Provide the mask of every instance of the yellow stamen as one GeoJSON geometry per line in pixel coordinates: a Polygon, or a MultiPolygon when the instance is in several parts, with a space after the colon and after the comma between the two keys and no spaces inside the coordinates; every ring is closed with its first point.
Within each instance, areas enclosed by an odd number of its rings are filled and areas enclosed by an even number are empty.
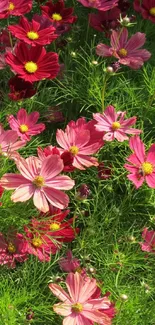
{"type": "Polygon", "coordinates": [[[60,224],[58,223],[51,223],[50,226],[50,230],[52,231],[56,231],[60,229],[60,224]]]}
{"type": "Polygon", "coordinates": [[[26,62],[26,64],[24,66],[27,72],[28,71],[30,73],[35,73],[36,72],[38,68],[37,64],[32,61],[28,61],[30,62],[26,62]]]}
{"type": "Polygon", "coordinates": [[[23,125],[20,125],[19,129],[21,133],[24,133],[28,131],[29,129],[29,127],[25,124],[21,124],[23,125]]]}
{"type": "Polygon", "coordinates": [[[9,243],[7,248],[8,248],[9,253],[15,253],[16,251],[16,249],[14,245],[10,242],[11,243],[9,243]]]}
{"type": "Polygon", "coordinates": [[[44,178],[43,177],[39,175],[38,177],[37,175],[33,181],[33,184],[37,186],[35,187],[38,187],[39,188],[44,186],[45,182],[44,178]]]}
{"type": "Polygon", "coordinates": [[[40,247],[41,246],[43,242],[42,241],[39,237],[34,237],[32,241],[33,246],[36,247],[40,247]]]}
{"type": "Polygon", "coordinates": [[[144,162],[141,167],[142,167],[142,172],[143,170],[144,175],[148,175],[152,174],[153,170],[153,165],[149,162],[144,162]]]}
{"type": "Polygon", "coordinates": [[[72,305],[72,311],[74,311],[76,313],[80,313],[83,309],[83,308],[82,304],[78,303],[74,303],[76,304],[72,305]]]}
{"type": "Polygon", "coordinates": [[[58,13],[54,13],[52,16],[52,19],[58,21],[62,20],[62,16],[59,14],[58,13]]]}
{"type": "Polygon", "coordinates": [[[126,49],[123,48],[118,51],[120,53],[118,54],[124,57],[126,57],[128,53],[126,49]]]}
{"type": "Polygon", "coordinates": [[[27,33],[27,37],[32,40],[35,40],[39,38],[39,34],[37,32],[31,31],[27,33]]]}
{"type": "Polygon", "coordinates": [[[74,155],[78,154],[79,150],[80,149],[76,146],[71,146],[69,150],[69,151],[74,155]]]}
{"type": "Polygon", "coordinates": [[[152,16],[155,16],[155,7],[152,7],[149,11],[152,16]]]}
{"type": "Polygon", "coordinates": [[[113,122],[112,125],[112,130],[114,131],[120,128],[121,126],[119,122],[113,122]]]}
{"type": "Polygon", "coordinates": [[[9,11],[14,10],[15,6],[12,2],[9,2],[9,6],[8,9],[9,11]]]}
{"type": "Polygon", "coordinates": [[[81,274],[82,273],[82,269],[79,265],[79,267],[77,267],[75,271],[81,274]]]}

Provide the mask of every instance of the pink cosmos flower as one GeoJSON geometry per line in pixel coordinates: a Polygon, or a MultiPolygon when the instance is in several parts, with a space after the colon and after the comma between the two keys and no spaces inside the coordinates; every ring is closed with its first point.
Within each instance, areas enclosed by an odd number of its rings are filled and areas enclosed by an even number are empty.
{"type": "Polygon", "coordinates": [[[145,19],[149,19],[153,23],[155,23],[155,0],[134,0],[134,8],[137,12],[141,13],[143,18],[145,19]]]}
{"type": "Polygon", "coordinates": [[[9,235],[6,239],[2,233],[0,233],[0,264],[2,265],[6,265],[9,267],[13,268],[16,266],[16,262],[23,262],[28,258],[27,249],[27,243],[23,236],[23,235],[18,233],[13,236],[9,235]]]}
{"type": "Polygon", "coordinates": [[[62,257],[59,261],[59,265],[62,270],[66,272],[76,272],[80,267],[80,261],[76,258],[74,258],[71,250],[70,250],[66,253],[66,257],[62,257]]]}
{"type": "Polygon", "coordinates": [[[107,316],[104,312],[104,310],[107,310],[111,304],[110,300],[107,297],[92,299],[92,296],[95,292],[97,288],[96,280],[88,277],[84,278],[77,272],[75,273],[69,273],[66,280],[66,284],[68,291],[68,293],[62,289],[59,285],[51,283],[49,287],[53,294],[63,302],[56,304],[53,307],[54,311],[58,314],[65,317],[63,321],[63,325],[81,325],[83,324],[92,325],[95,323],[107,325],[111,325],[111,318],[107,316]],[[100,308],[103,311],[99,311],[100,308]]]}
{"type": "Polygon", "coordinates": [[[95,129],[95,121],[91,121],[87,123],[84,118],[81,118],[76,121],[70,121],[67,126],[65,130],[65,133],[64,131],[59,129],[56,134],[56,139],[59,145],[66,151],[70,152],[73,156],[73,161],[72,165],[76,168],[77,168],[84,171],[85,167],[98,166],[98,164],[97,159],[93,157],[88,157],[91,155],[96,153],[103,144],[103,139],[102,141],[103,133],[102,134],[96,130],[95,129]]]}
{"type": "Polygon", "coordinates": [[[118,59],[118,62],[124,65],[126,65],[135,70],[140,68],[144,63],[146,61],[151,57],[151,53],[148,51],[144,49],[138,49],[143,46],[146,40],[144,32],[143,34],[139,32],[135,34],[128,40],[128,30],[124,27],[122,32],[113,30],[111,36],[111,46],[106,45],[101,43],[97,45],[96,51],[97,55],[104,57],[109,57],[113,56],[118,59]]]}
{"type": "Polygon", "coordinates": [[[116,6],[117,6],[118,2],[118,0],[78,0],[78,2],[80,2],[83,6],[88,7],[95,8],[102,11],[106,11],[111,9],[116,6]]]}
{"type": "Polygon", "coordinates": [[[139,134],[143,131],[140,130],[131,128],[132,125],[136,123],[136,118],[135,116],[128,119],[124,119],[126,112],[116,112],[114,107],[110,105],[106,109],[103,114],[97,113],[93,114],[94,119],[97,121],[97,124],[95,125],[97,130],[102,132],[106,132],[104,136],[103,135],[103,140],[110,141],[114,140],[116,138],[119,142],[123,142],[124,140],[128,140],[128,136],[125,134],[139,134]]]}
{"type": "Polygon", "coordinates": [[[145,180],[147,184],[150,188],[155,188],[155,144],[152,144],[147,154],[145,152],[145,148],[143,143],[139,137],[135,136],[131,138],[130,137],[129,144],[130,147],[133,152],[127,159],[127,161],[131,164],[125,164],[124,166],[130,173],[127,177],[129,178],[128,179],[132,181],[137,189],[142,185],[145,180]]]}
{"type": "Polygon", "coordinates": [[[36,124],[38,120],[40,115],[39,112],[33,112],[29,114],[27,114],[26,110],[23,108],[22,108],[18,111],[17,116],[17,120],[13,115],[9,115],[8,119],[8,123],[9,123],[11,129],[17,132],[18,136],[23,140],[29,141],[31,140],[31,136],[39,134],[45,130],[45,126],[43,123],[37,124],[36,124]]]}
{"type": "Polygon", "coordinates": [[[0,155],[2,155],[6,156],[10,158],[13,158],[16,154],[16,149],[17,151],[20,147],[21,148],[26,145],[26,141],[18,141],[18,135],[16,131],[10,130],[5,131],[1,125],[0,126],[0,155]]]}
{"type": "Polygon", "coordinates": [[[17,167],[21,174],[16,174],[10,173],[6,174],[1,178],[0,185],[8,190],[12,189],[16,189],[11,198],[13,202],[24,202],[28,200],[33,196],[33,202],[36,207],[40,210],[45,213],[49,211],[49,207],[48,202],[52,205],[61,209],[67,207],[69,202],[69,197],[64,193],[60,190],[68,190],[72,188],[75,183],[69,176],[59,175],[64,167],[62,159],[57,155],[46,157],[42,163],[37,157],[32,156],[26,159],[20,158],[16,163],[17,167]]]}
{"type": "Polygon", "coordinates": [[[150,252],[155,254],[155,231],[153,230],[149,231],[148,228],[144,228],[142,235],[142,237],[145,241],[141,243],[140,244],[142,251],[145,251],[150,252]]]}

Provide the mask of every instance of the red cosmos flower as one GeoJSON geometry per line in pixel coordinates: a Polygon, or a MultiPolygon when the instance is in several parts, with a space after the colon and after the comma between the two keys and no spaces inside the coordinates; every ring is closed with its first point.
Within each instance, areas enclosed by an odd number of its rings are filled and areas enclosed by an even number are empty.
{"type": "Polygon", "coordinates": [[[154,23],[155,23],[155,0],[135,0],[134,3],[134,8],[137,12],[141,13],[143,18],[145,19],[149,19],[150,20],[154,23]]]}
{"type": "Polygon", "coordinates": [[[26,81],[32,82],[44,79],[45,78],[52,79],[56,77],[59,71],[60,65],[59,67],[58,60],[58,54],[53,52],[46,53],[46,52],[45,48],[40,46],[30,47],[30,48],[24,43],[19,42],[16,47],[15,50],[15,55],[10,52],[6,54],[6,62],[11,66],[12,70],[16,72],[18,74],[20,78],[24,79],[26,81]]]}
{"type": "Polygon", "coordinates": [[[111,177],[112,171],[111,166],[107,167],[106,168],[103,162],[99,163],[99,164],[97,168],[98,168],[98,175],[99,179],[104,180],[109,179],[111,177]]]}
{"type": "Polygon", "coordinates": [[[6,239],[2,233],[0,233],[0,263],[1,265],[5,265],[5,264],[9,267],[13,268],[16,266],[16,262],[24,262],[27,258],[28,257],[27,252],[27,243],[23,236],[23,235],[18,233],[13,236],[10,236],[7,238],[6,239]]]}
{"type": "Polygon", "coordinates": [[[83,6],[88,7],[95,8],[102,11],[106,11],[111,9],[116,6],[117,6],[118,2],[118,0],[78,0],[78,2],[80,2],[83,6]]]}
{"type": "Polygon", "coordinates": [[[71,242],[75,237],[75,235],[79,233],[79,228],[75,228],[75,229],[72,228],[73,222],[73,218],[69,218],[71,219],[65,221],[64,219],[67,217],[70,212],[70,210],[65,210],[63,211],[50,205],[49,208],[49,213],[47,214],[41,213],[39,219],[33,219],[33,223],[38,231],[43,231],[47,233],[52,241],[55,242],[71,242]]]}
{"type": "Polygon", "coordinates": [[[75,234],[79,232],[79,228],[74,229],[70,226],[73,224],[73,218],[67,221],[64,220],[70,211],[69,210],[63,211],[59,209],[55,209],[54,207],[50,206],[50,211],[47,216],[47,214],[40,214],[39,219],[32,219],[28,227],[25,227],[26,236],[28,239],[28,250],[29,254],[32,254],[38,257],[40,261],[50,261],[50,254],[55,254],[61,247],[63,242],[70,242],[75,238],[75,234]]]}
{"type": "Polygon", "coordinates": [[[120,24],[118,20],[120,17],[120,10],[116,7],[111,10],[105,12],[103,11],[98,11],[98,13],[97,14],[93,13],[89,14],[89,22],[90,26],[99,31],[104,32],[108,35],[110,30],[112,29],[116,29],[120,24]]]}
{"type": "Polygon", "coordinates": [[[32,83],[24,81],[24,80],[18,77],[18,75],[17,75],[14,77],[10,78],[9,82],[8,82],[10,89],[10,93],[8,95],[11,100],[17,101],[22,100],[26,98],[29,98],[35,95],[36,91],[33,87],[32,83]]]}
{"type": "Polygon", "coordinates": [[[71,172],[76,168],[72,165],[74,157],[73,156],[70,152],[66,151],[65,151],[62,153],[60,153],[59,149],[56,147],[49,146],[43,149],[41,148],[38,148],[38,156],[41,161],[42,161],[47,157],[55,154],[60,156],[63,161],[64,167],[63,171],[67,172],[71,172]]]}
{"type": "Polygon", "coordinates": [[[0,32],[0,51],[5,51],[7,47],[8,49],[10,46],[10,49],[12,45],[10,41],[9,33],[7,29],[2,29],[0,32]]]}
{"type": "Polygon", "coordinates": [[[44,45],[49,44],[57,38],[57,35],[53,33],[55,33],[55,28],[49,23],[48,22],[46,27],[45,20],[46,22],[48,21],[49,22],[46,17],[41,16],[43,17],[36,16],[40,18],[40,22],[36,21],[34,16],[31,23],[25,17],[21,17],[18,25],[9,25],[8,30],[17,38],[24,41],[24,42],[33,46],[40,45],[44,45]]]}
{"type": "Polygon", "coordinates": [[[0,10],[0,19],[5,18],[6,18],[11,15],[16,16],[20,16],[29,12],[32,8],[32,0],[26,0],[28,1],[22,0],[10,0],[12,1],[8,1],[8,5],[7,9],[5,9],[1,12],[0,10]]]}
{"type": "Polygon", "coordinates": [[[48,1],[45,5],[40,7],[42,11],[42,14],[47,16],[54,24],[55,25],[56,23],[56,26],[62,24],[72,24],[77,20],[77,16],[73,16],[73,8],[66,8],[63,0],[58,0],[57,3],[52,3],[52,1],[48,1]]]}

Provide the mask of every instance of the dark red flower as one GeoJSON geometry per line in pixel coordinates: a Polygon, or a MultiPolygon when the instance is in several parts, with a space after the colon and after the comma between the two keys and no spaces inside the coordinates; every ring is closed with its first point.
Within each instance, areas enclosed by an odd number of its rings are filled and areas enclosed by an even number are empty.
{"type": "Polygon", "coordinates": [[[54,107],[50,107],[48,108],[46,113],[44,115],[45,119],[46,117],[46,122],[51,123],[64,122],[64,117],[62,112],[60,108],[58,107],[60,106],[56,106],[54,107]]]}
{"type": "Polygon", "coordinates": [[[36,92],[36,91],[33,87],[32,83],[31,83],[20,78],[19,78],[17,74],[15,77],[10,78],[9,82],[8,82],[10,89],[10,93],[8,95],[10,99],[16,101],[23,100],[23,99],[32,97],[36,92]]]}
{"type": "Polygon", "coordinates": [[[29,47],[24,43],[19,42],[16,47],[15,50],[15,54],[8,52],[6,55],[6,62],[11,66],[12,70],[16,72],[19,76],[21,78],[25,80],[26,81],[32,82],[44,79],[45,78],[52,79],[56,77],[59,71],[60,67],[58,63],[58,54],[53,52],[46,53],[46,51],[44,47],[38,46],[33,47],[29,47]]]}
{"type": "Polygon", "coordinates": [[[118,8],[114,8],[110,10],[105,12],[103,11],[98,11],[98,13],[97,14],[93,13],[89,14],[89,22],[90,26],[99,31],[104,32],[105,32],[108,37],[108,35],[110,30],[115,29],[120,25],[120,24],[118,20],[120,17],[120,11],[118,8]]]}
{"type": "Polygon", "coordinates": [[[24,17],[24,16],[20,18],[19,24],[15,25],[9,25],[8,29],[15,37],[23,41],[28,44],[32,45],[32,46],[49,44],[56,39],[58,35],[55,34],[55,29],[49,22],[48,24],[49,20],[45,17],[36,15],[37,20],[35,20],[35,16],[32,20],[32,22],[29,22],[27,18],[24,17]]]}
{"type": "Polygon", "coordinates": [[[59,0],[55,3],[51,2],[53,1],[49,1],[43,6],[41,6],[42,14],[46,15],[53,23],[57,25],[64,24],[72,24],[77,20],[77,16],[73,16],[73,11],[74,9],[72,7],[68,8],[66,8],[63,0],[59,0]]]}
{"type": "Polygon", "coordinates": [[[128,0],[118,0],[118,8],[122,11],[120,12],[124,13],[130,8],[130,4],[128,0]]]}
{"type": "Polygon", "coordinates": [[[155,0],[135,0],[134,3],[134,8],[137,12],[141,13],[143,18],[145,19],[149,19],[150,20],[154,23],[155,23],[155,0]]]}
{"type": "Polygon", "coordinates": [[[12,45],[10,41],[9,33],[7,29],[2,29],[0,32],[0,51],[5,51],[7,47],[8,49],[10,46],[10,49],[12,45]]]}
{"type": "Polygon", "coordinates": [[[38,155],[40,160],[44,160],[45,158],[45,157],[56,154],[60,156],[63,161],[64,165],[64,167],[63,171],[67,172],[71,172],[76,168],[72,165],[74,157],[73,156],[71,153],[72,152],[65,151],[61,153],[59,149],[56,147],[49,146],[43,149],[41,148],[38,148],[38,155]]]}
{"type": "Polygon", "coordinates": [[[80,200],[84,200],[88,198],[90,194],[90,189],[88,185],[87,184],[83,184],[78,188],[76,197],[80,200]]]}
{"type": "Polygon", "coordinates": [[[16,16],[20,16],[29,12],[32,8],[32,0],[26,0],[28,1],[22,0],[10,0],[12,1],[8,1],[8,7],[4,11],[0,12],[0,19],[5,18],[6,18],[11,15],[16,16]]]}
{"type": "Polygon", "coordinates": [[[109,167],[105,167],[104,163],[102,162],[103,163],[99,163],[98,170],[98,177],[103,180],[105,180],[111,177],[112,171],[111,166],[109,167]]]}
{"type": "Polygon", "coordinates": [[[27,243],[22,234],[17,233],[12,235],[11,234],[7,236],[7,239],[1,232],[0,234],[0,264],[2,265],[6,265],[9,267],[13,268],[16,266],[16,262],[24,262],[27,258],[28,257],[27,250],[27,243]]]}

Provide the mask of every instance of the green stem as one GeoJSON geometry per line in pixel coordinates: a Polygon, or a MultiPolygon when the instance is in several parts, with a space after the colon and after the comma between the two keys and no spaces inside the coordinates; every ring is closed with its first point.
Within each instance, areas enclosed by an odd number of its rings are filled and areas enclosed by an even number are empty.
{"type": "Polygon", "coordinates": [[[102,92],[101,98],[102,100],[102,112],[103,112],[105,107],[103,106],[105,106],[104,103],[105,97],[105,93],[107,82],[109,78],[109,76],[110,75],[106,74],[104,80],[102,92]]]}

